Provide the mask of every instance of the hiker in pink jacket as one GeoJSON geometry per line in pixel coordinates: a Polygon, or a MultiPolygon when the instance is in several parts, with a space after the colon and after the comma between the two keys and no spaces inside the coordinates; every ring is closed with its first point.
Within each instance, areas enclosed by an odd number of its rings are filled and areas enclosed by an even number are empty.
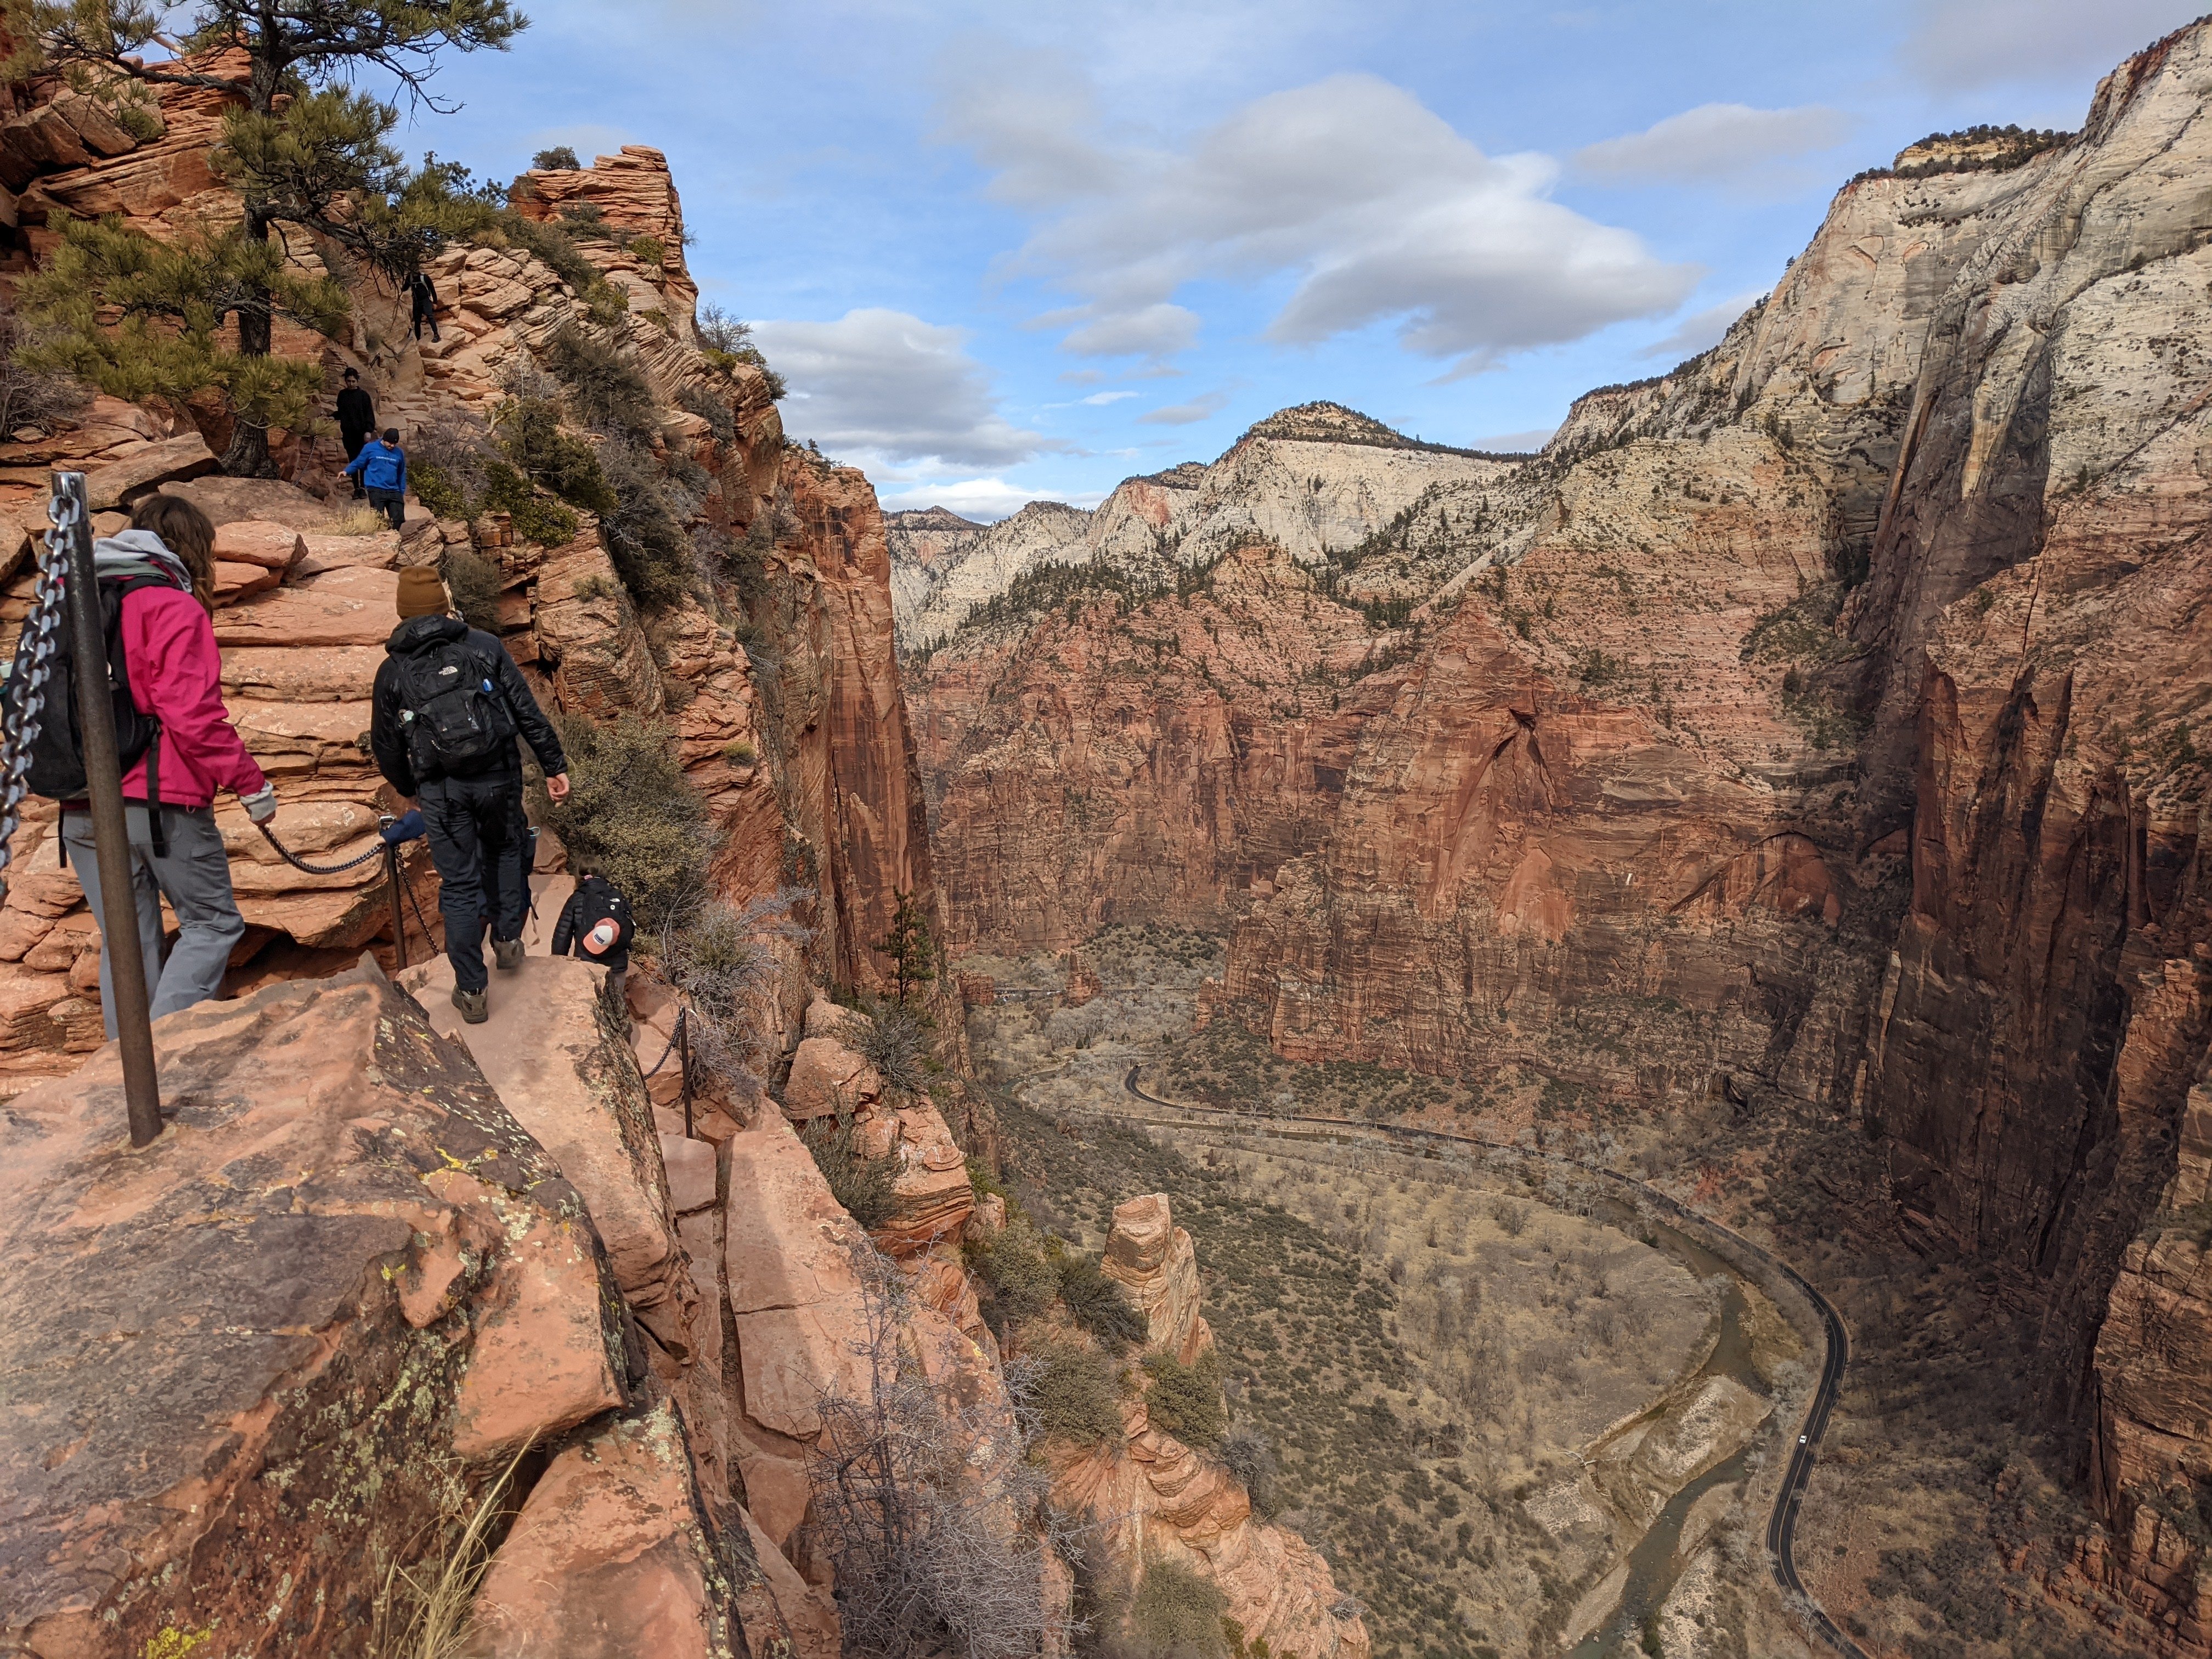
{"type": "MultiPolygon", "coordinates": [[[[180,496],[157,493],[137,504],[129,529],[95,544],[95,566],[100,584],[123,586],[118,629],[133,704],[160,724],[152,744],[123,779],[140,938],[155,1018],[191,1006],[218,993],[232,951],[245,934],[212,803],[221,790],[235,792],[255,823],[266,823],[276,811],[275,792],[232,726],[220,690],[220,654],[211,624],[214,526],[200,510],[180,496]],[[161,899],[166,896],[178,920],[178,939],[165,956],[161,899]]],[[[95,916],[101,915],[94,837],[88,804],[71,801],[62,807],[63,842],[95,916]]],[[[107,1036],[116,1035],[107,952],[103,949],[100,981],[107,1036]]]]}

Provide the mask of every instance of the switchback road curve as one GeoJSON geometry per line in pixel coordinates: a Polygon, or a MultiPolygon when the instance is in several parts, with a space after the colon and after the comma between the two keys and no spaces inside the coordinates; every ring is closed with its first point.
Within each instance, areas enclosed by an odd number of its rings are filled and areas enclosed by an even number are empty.
{"type": "Polygon", "coordinates": [[[1787,1279],[1819,1311],[1826,1347],[1821,1371],[1770,1517],[1765,1540],[1777,1583],[1786,1593],[1798,1598],[1816,1634],[1847,1659],[1869,1659],[1869,1656],[1838,1627],[1804,1587],[1794,1559],[1795,1530],[1800,1504],[1816,1464],[1818,1449],[1836,1401],[1848,1360],[1848,1334],[1836,1308],[1795,1268],[1750,1239],[1658,1190],[1609,1169],[1552,1153],[1447,1132],[1288,1114],[1249,1115],[1161,1099],[1140,1086],[1141,1065],[1132,1065],[1123,1078],[1125,1091],[1134,1098],[1165,1110],[1228,1118],[1257,1129],[1270,1122],[1297,1123],[1355,1135],[1370,1135],[1420,1147],[1456,1143],[1555,1164],[1602,1178],[1693,1228],[1724,1238],[1731,1246],[1787,1279]]]}

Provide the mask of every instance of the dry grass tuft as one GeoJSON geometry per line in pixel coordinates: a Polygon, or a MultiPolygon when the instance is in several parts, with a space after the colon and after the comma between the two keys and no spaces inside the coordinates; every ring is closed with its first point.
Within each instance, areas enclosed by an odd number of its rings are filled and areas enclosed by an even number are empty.
{"type": "MultiPolygon", "coordinates": [[[[391,1565],[375,1605],[369,1651],[374,1659],[459,1659],[471,1633],[475,1595],[490,1560],[489,1534],[506,1510],[505,1502],[516,1469],[530,1449],[526,1443],[497,1478],[489,1485],[449,1545],[409,1568],[391,1565]]],[[[438,1528],[442,1534],[450,1522],[463,1519],[457,1511],[441,1517],[438,1528]]]]}

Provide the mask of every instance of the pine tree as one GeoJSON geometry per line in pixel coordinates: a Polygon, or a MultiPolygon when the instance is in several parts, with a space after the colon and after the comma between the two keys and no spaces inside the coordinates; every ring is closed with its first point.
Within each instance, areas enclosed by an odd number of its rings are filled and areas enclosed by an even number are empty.
{"type": "Polygon", "coordinates": [[[911,891],[902,890],[897,892],[895,912],[888,933],[874,948],[894,963],[895,994],[898,1000],[904,1002],[910,990],[929,982],[936,977],[939,953],[927,910],[911,891]]]}
{"type": "Polygon", "coordinates": [[[440,235],[450,191],[416,190],[386,138],[398,118],[395,107],[349,84],[362,70],[381,70],[414,105],[446,111],[428,89],[441,52],[504,48],[527,21],[502,0],[200,0],[180,32],[171,24],[176,9],[149,0],[3,0],[8,33],[23,45],[8,72],[50,71],[118,106],[119,119],[161,85],[214,88],[234,97],[211,160],[242,203],[237,224],[208,227],[164,246],[114,219],[98,225],[62,222],[63,248],[20,297],[27,314],[46,337],[25,361],[74,372],[116,396],[185,398],[211,386],[222,393],[234,423],[222,465],[233,475],[269,474],[268,429],[301,422],[320,381],[315,365],[271,357],[274,323],[279,316],[327,333],[348,312],[342,284],[299,274],[286,232],[297,231],[324,257],[347,256],[395,280],[411,275],[440,235]],[[120,327],[101,326],[101,307],[120,307],[120,327]],[[219,331],[234,322],[234,348],[219,331]]]}

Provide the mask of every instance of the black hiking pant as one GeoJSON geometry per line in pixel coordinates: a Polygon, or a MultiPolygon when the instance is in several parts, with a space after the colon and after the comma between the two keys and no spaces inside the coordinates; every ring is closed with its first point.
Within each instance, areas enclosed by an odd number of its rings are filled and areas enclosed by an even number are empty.
{"type": "Polygon", "coordinates": [[[505,771],[480,777],[442,779],[421,784],[416,799],[425,822],[431,854],[441,883],[441,908],[457,988],[466,992],[483,991],[489,981],[482,951],[483,924],[489,918],[495,940],[519,939],[529,907],[526,860],[529,837],[520,772],[505,771]]]}
{"type": "MultiPolygon", "coordinates": [[[[341,427],[341,437],[349,467],[353,463],[368,442],[370,434],[365,430],[360,431],[341,427]]],[[[365,487],[356,476],[349,481],[354,498],[357,500],[365,497],[365,487]]]]}

